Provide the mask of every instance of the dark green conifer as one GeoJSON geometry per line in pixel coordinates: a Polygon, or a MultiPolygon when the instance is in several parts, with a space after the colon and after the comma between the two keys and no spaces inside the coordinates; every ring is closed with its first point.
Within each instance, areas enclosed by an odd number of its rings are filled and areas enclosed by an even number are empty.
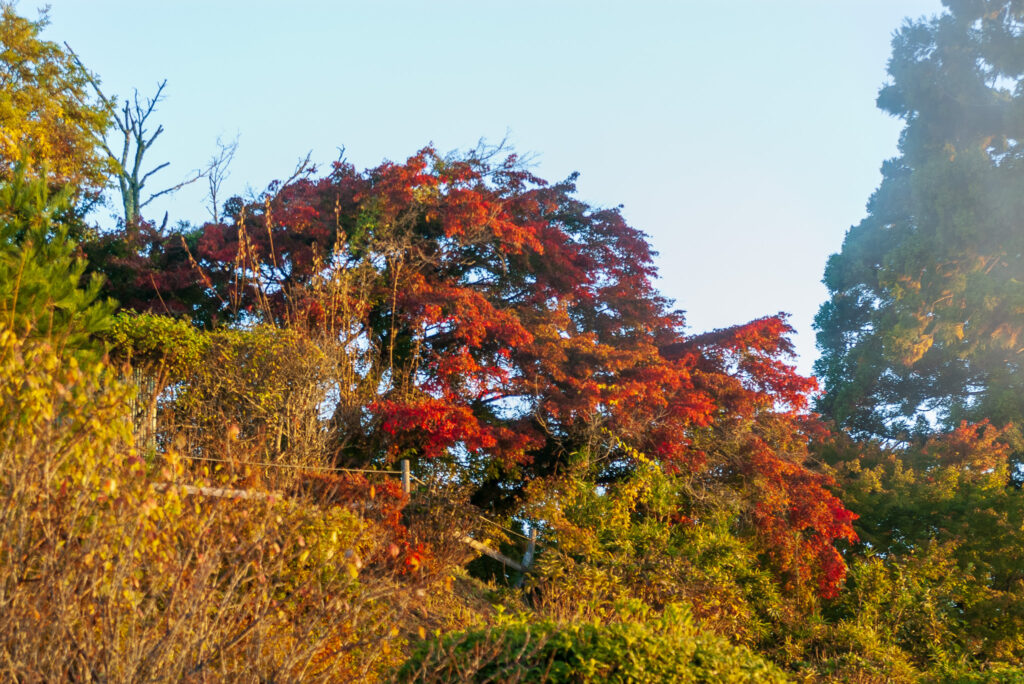
{"type": "Polygon", "coordinates": [[[815,319],[822,356],[815,367],[826,388],[818,409],[856,432],[900,439],[932,429],[926,417],[948,428],[962,420],[987,417],[1000,424],[1024,418],[1024,136],[1024,3],[1012,0],[945,0],[947,11],[939,17],[907,23],[895,34],[888,70],[891,79],[878,96],[879,108],[906,121],[896,158],[884,162],[882,183],[869,200],[867,217],[848,232],[841,251],[829,259],[824,280],[831,294],[815,319]]]}

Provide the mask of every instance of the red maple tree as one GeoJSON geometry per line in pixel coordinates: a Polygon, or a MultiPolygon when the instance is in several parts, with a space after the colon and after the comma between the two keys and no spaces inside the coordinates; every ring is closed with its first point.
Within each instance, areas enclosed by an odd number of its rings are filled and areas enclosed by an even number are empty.
{"type": "MultiPolygon", "coordinates": [[[[829,479],[807,468],[808,398],[816,385],[788,365],[790,329],[781,315],[694,337],[685,335],[683,316],[655,291],[653,253],[644,233],[628,225],[617,209],[596,209],[575,198],[574,178],[551,185],[527,172],[513,155],[496,163],[483,154],[451,159],[427,147],[403,163],[387,163],[361,173],[341,162],[323,177],[304,176],[249,204],[237,202],[225,222],[203,226],[192,263],[235,318],[304,326],[339,342],[354,358],[342,379],[330,429],[336,434],[337,461],[350,465],[401,457],[430,458],[453,453],[486,465],[474,501],[495,508],[514,505],[528,480],[549,475],[579,454],[625,442],[682,475],[703,478],[737,492],[767,555],[797,582],[814,577],[825,595],[835,592],[845,568],[833,542],[853,538],[852,515],[828,491],[829,479]]],[[[628,469],[626,453],[609,460],[628,469]]]]}

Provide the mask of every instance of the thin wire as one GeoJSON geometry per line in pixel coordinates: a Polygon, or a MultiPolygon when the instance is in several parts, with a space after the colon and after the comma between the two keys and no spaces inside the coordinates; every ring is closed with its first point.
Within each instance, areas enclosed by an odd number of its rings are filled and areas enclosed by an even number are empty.
{"type": "Polygon", "coordinates": [[[530,541],[530,538],[522,534],[493,521],[487,518],[482,515],[478,515],[479,518],[484,521],[504,531],[512,534],[528,541],[530,541]]]}
{"type": "MultiPolygon", "coordinates": [[[[320,470],[332,472],[342,472],[393,475],[401,475],[403,471],[341,468],[325,466],[304,466],[296,464],[261,462],[237,462],[238,465],[248,465],[266,467],[292,468],[310,470],[320,470]]],[[[503,531],[519,537],[530,542],[530,538],[487,518],[482,515],[477,515],[481,520],[503,531]]],[[[224,459],[218,459],[209,457],[191,456],[191,460],[228,464],[237,463],[224,459]]],[[[409,476],[421,485],[427,486],[427,483],[415,476],[409,476]]]]}
{"type": "Polygon", "coordinates": [[[376,474],[401,474],[401,471],[366,469],[355,469],[325,466],[318,466],[280,463],[241,461],[237,462],[224,459],[219,459],[207,457],[190,456],[190,460],[204,461],[218,463],[267,467],[292,468],[308,470],[321,470],[333,472],[369,473],[376,474]]]}

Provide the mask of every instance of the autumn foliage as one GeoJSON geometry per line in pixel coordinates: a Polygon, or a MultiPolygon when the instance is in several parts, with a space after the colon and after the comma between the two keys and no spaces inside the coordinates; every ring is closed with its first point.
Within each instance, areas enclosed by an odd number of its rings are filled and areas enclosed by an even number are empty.
{"type": "Polygon", "coordinates": [[[785,317],[777,316],[698,336],[685,335],[683,318],[654,288],[653,252],[643,233],[627,224],[617,209],[594,209],[574,197],[573,179],[551,185],[524,170],[514,155],[498,161],[482,153],[448,158],[427,147],[403,163],[386,163],[363,172],[339,162],[323,177],[306,174],[250,203],[230,202],[228,219],[181,236],[154,236],[150,246],[128,250],[151,257],[100,264],[136,294],[159,282],[159,295],[145,303],[152,312],[186,313],[186,307],[167,304],[194,298],[195,282],[207,283],[198,321],[260,322],[305,330],[310,336],[335,341],[346,353],[350,371],[339,373],[338,395],[329,424],[336,464],[354,466],[464,454],[477,473],[474,504],[511,512],[525,500],[524,484],[556,474],[581,453],[604,454],[615,466],[598,477],[616,479],[631,459],[607,435],[660,462],[669,471],[731,490],[745,503],[737,513],[750,522],[749,532],[794,587],[810,581],[825,597],[836,593],[846,567],[833,543],[853,540],[852,515],[829,491],[829,477],[808,468],[809,417],[805,412],[816,382],[798,375],[787,362],[792,352],[785,317]],[[165,261],[177,249],[177,266],[165,261]]]}
{"type": "Polygon", "coordinates": [[[108,230],[87,224],[110,169],[97,142],[112,113],[84,97],[93,76],[59,46],[38,38],[46,20],[27,22],[0,0],[0,37],[12,79],[0,97],[0,235],[0,673],[14,681],[820,681],[1020,681],[1024,672],[1024,440],[1020,428],[1018,317],[1014,211],[992,211],[989,195],[1019,199],[1020,139],[1003,113],[976,130],[950,108],[954,90],[987,111],[1012,113],[1019,93],[1023,10],[1007,0],[949,1],[940,17],[906,24],[897,35],[881,107],[908,120],[899,157],[883,166],[884,182],[825,274],[832,297],[818,316],[821,386],[794,367],[793,330],[782,312],[714,331],[694,332],[656,286],[653,245],[620,212],[580,201],[573,177],[549,184],[503,146],[442,154],[432,147],[362,171],[342,159],[320,172],[304,163],[288,179],[213,208],[210,223],[128,221],[108,230]],[[970,240],[985,231],[1001,238],[979,246],[970,240]]]}

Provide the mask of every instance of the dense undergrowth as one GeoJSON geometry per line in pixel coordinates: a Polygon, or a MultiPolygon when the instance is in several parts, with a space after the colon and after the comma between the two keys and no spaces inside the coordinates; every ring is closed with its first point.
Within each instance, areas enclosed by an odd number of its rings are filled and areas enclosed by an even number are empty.
{"type": "MultiPolygon", "coordinates": [[[[755,681],[819,679],[850,681],[1014,681],[1022,636],[1015,551],[1003,542],[1020,534],[1022,509],[1015,489],[1005,487],[1015,432],[972,425],[911,450],[857,443],[816,426],[808,415],[757,402],[759,389],[739,370],[718,371],[726,389],[715,417],[686,429],[693,462],[650,458],[601,422],[549,472],[531,471],[528,462],[495,464],[454,437],[450,452],[415,459],[416,485],[407,496],[394,476],[331,471],[353,457],[335,421],[341,373],[370,406],[361,364],[337,337],[305,322],[240,323],[206,330],[182,318],[119,312],[79,285],[83,266],[58,219],[59,201],[37,182],[21,178],[4,186],[6,241],[2,267],[15,274],[3,301],[0,474],[0,629],[5,673],[13,679],[104,681],[245,679],[323,681],[755,681]],[[793,556],[821,534],[800,507],[825,504],[851,520],[840,499],[859,515],[856,532],[835,548],[838,576],[793,556]],[[463,539],[467,535],[521,559],[525,547],[493,522],[521,530],[524,523],[540,532],[536,559],[524,576],[479,559],[463,539]],[[514,504],[498,511],[472,503],[497,478],[509,482],[514,504]],[[800,486],[827,484],[816,503],[799,499],[800,486]],[[784,497],[784,517],[770,516],[772,498],[784,497]],[[779,530],[796,538],[788,547],[770,542],[779,530]]],[[[386,449],[358,464],[373,469],[394,467],[386,449]]],[[[343,286],[320,282],[325,302],[343,286]]]]}

